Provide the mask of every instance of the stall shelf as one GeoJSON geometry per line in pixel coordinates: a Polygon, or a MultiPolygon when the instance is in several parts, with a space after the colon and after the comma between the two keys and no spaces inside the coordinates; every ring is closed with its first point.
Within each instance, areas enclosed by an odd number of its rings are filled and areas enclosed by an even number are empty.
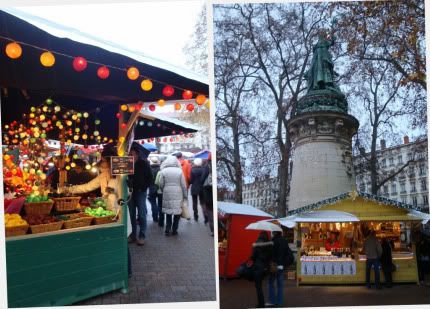
{"type": "MultiPolygon", "coordinates": [[[[10,40],[27,43],[23,46],[24,55],[19,59],[12,60],[4,56],[0,57],[0,78],[2,109],[2,124],[21,117],[23,113],[27,113],[30,106],[39,104],[48,98],[52,98],[68,110],[93,111],[100,106],[98,118],[102,120],[99,129],[106,137],[121,140],[117,145],[118,155],[122,157],[126,153],[133,139],[172,135],[172,131],[188,133],[197,131],[194,127],[160,117],[159,126],[149,127],[145,130],[135,131],[136,123],[139,119],[157,119],[156,114],[142,113],[137,110],[131,114],[121,111],[121,121],[128,124],[125,129],[120,127],[120,121],[115,118],[121,104],[136,104],[140,102],[153,102],[160,99],[163,85],[155,84],[153,91],[144,92],[122,74],[112,74],[108,80],[101,80],[96,77],[94,67],[79,73],[72,70],[70,59],[57,59],[55,66],[50,71],[40,65],[40,50],[32,48],[33,45],[48,48],[64,54],[73,53],[101,63],[106,63],[116,67],[145,66],[147,76],[184,89],[191,89],[195,93],[208,94],[208,88],[205,78],[199,79],[192,75],[177,71],[171,71],[167,64],[148,62],[140,55],[123,50],[118,46],[109,46],[104,42],[94,42],[94,38],[89,38],[94,45],[85,44],[68,39],[79,34],[79,40],[88,42],[83,34],[75,33],[42,19],[10,9],[8,13],[0,10],[0,46],[2,51],[10,40]]],[[[120,288],[125,294],[128,290],[127,252],[127,208],[128,193],[124,176],[117,177],[120,190],[118,197],[122,214],[118,222],[97,226],[91,226],[48,233],[10,237],[6,238],[6,261],[8,296],[8,307],[25,307],[67,305],[120,288]]],[[[181,91],[177,92],[168,99],[175,100],[181,99],[181,91]]]]}
{"type": "Polygon", "coordinates": [[[273,216],[249,205],[223,202],[217,202],[218,212],[218,220],[224,225],[225,231],[225,237],[219,244],[219,276],[223,278],[233,278],[237,277],[236,270],[239,266],[239,265],[250,257],[252,252],[252,245],[258,237],[259,231],[253,230],[246,230],[245,228],[250,224],[261,220],[273,218],[273,216]]]}

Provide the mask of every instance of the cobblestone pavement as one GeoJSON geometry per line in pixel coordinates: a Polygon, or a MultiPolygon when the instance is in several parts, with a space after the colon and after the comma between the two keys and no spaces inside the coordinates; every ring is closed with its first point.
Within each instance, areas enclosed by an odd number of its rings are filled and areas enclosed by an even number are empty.
{"type": "MultiPolygon", "coordinates": [[[[121,294],[120,290],[92,298],[76,304],[77,305],[120,304],[147,303],[206,301],[216,301],[216,296],[214,254],[214,238],[210,236],[209,226],[203,224],[203,218],[201,214],[198,222],[181,219],[179,224],[178,235],[165,237],[163,229],[159,227],[157,223],[152,223],[152,217],[149,211],[147,218],[148,226],[144,246],[130,245],[133,275],[129,282],[129,294],[121,294]]],[[[148,211],[150,206],[148,201],[148,211]]]]}
{"type": "MultiPolygon", "coordinates": [[[[287,280],[284,295],[284,307],[311,307],[334,306],[356,306],[397,305],[417,305],[430,304],[430,286],[419,286],[415,284],[407,284],[395,285],[391,289],[383,288],[380,290],[372,289],[368,290],[365,286],[302,286],[296,287],[295,281],[287,280]]],[[[255,307],[257,301],[254,283],[246,280],[238,279],[226,280],[220,279],[220,309],[237,309],[255,307]]],[[[268,301],[267,282],[266,278],[263,283],[265,300],[268,301]]]]}

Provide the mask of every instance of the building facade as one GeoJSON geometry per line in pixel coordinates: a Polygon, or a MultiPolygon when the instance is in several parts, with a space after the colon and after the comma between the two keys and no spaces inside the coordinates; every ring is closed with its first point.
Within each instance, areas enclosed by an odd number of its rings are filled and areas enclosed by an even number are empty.
{"type": "MultiPolygon", "coordinates": [[[[380,148],[377,153],[379,179],[382,180],[395,173],[403,168],[401,172],[384,184],[379,190],[377,194],[391,199],[421,207],[423,212],[429,212],[428,192],[428,152],[427,139],[413,142],[409,142],[409,138],[406,135],[403,140],[403,144],[387,148],[383,139],[380,143],[380,148]]],[[[371,193],[371,180],[370,171],[363,167],[369,154],[367,153],[363,156],[355,156],[353,160],[356,179],[357,190],[362,192],[371,193]]]]}
{"type": "Polygon", "coordinates": [[[279,180],[277,177],[271,178],[267,176],[263,178],[256,178],[254,182],[243,185],[242,200],[244,204],[252,205],[257,208],[273,215],[276,215],[276,213],[278,202],[279,180]]]}

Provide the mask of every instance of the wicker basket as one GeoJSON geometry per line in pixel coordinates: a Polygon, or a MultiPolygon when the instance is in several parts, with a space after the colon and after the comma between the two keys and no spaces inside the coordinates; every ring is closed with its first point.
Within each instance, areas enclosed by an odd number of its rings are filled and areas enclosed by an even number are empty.
{"type": "Polygon", "coordinates": [[[47,223],[49,224],[34,225],[30,225],[30,227],[32,234],[35,234],[48,232],[57,231],[61,229],[63,225],[63,221],[57,221],[59,222],[47,223]]]}
{"type": "Polygon", "coordinates": [[[91,216],[82,216],[76,215],[78,216],[71,216],[70,215],[71,219],[64,221],[64,228],[66,229],[82,227],[91,225],[92,220],[93,222],[93,217],[91,216]]]}
{"type": "Polygon", "coordinates": [[[55,203],[55,210],[58,212],[72,211],[76,209],[78,205],[81,198],[81,197],[77,196],[79,197],[69,197],[57,198],[53,198],[53,199],[55,203]]]}
{"type": "Polygon", "coordinates": [[[95,217],[94,218],[94,224],[97,225],[104,224],[113,223],[112,218],[116,217],[113,215],[109,215],[111,216],[95,217]]]}
{"type": "Polygon", "coordinates": [[[28,224],[25,225],[9,227],[5,227],[6,237],[17,236],[24,235],[27,233],[29,226],[28,224]]]}
{"type": "Polygon", "coordinates": [[[28,215],[49,215],[52,209],[53,205],[53,201],[48,201],[44,202],[30,203],[25,203],[24,205],[25,213],[28,215]]]}

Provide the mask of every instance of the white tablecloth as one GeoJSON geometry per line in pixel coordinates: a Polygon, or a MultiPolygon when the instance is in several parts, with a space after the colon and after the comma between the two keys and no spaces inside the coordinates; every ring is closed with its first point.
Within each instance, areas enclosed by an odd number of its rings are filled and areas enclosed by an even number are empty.
{"type": "Polygon", "coordinates": [[[320,261],[316,260],[309,260],[305,259],[301,261],[301,274],[304,275],[356,275],[356,262],[350,259],[330,260],[324,260],[320,261]]]}

